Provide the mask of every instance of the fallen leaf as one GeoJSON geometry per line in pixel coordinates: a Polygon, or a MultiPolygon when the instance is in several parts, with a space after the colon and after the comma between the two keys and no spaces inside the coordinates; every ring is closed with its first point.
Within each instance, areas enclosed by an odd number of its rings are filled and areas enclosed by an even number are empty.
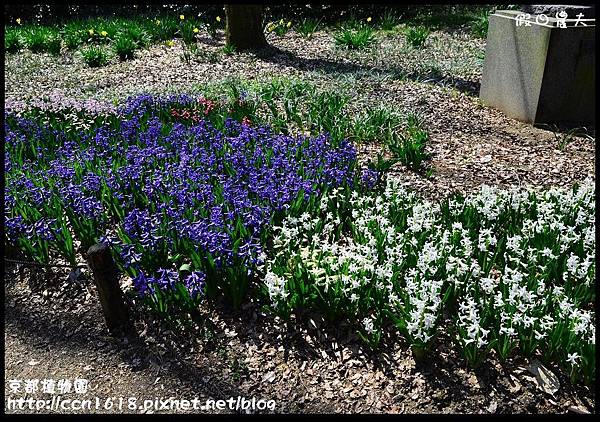
{"type": "Polygon", "coordinates": [[[267,382],[271,383],[275,380],[276,376],[274,372],[272,371],[271,371],[266,374],[262,377],[263,382],[267,382]]]}
{"type": "Polygon", "coordinates": [[[530,365],[528,369],[535,377],[536,382],[538,387],[543,391],[553,396],[560,388],[560,383],[556,375],[543,365],[537,360],[533,360],[530,365]]]}
{"type": "Polygon", "coordinates": [[[568,408],[568,412],[570,413],[583,414],[590,414],[590,412],[586,409],[582,407],[576,406],[571,406],[568,408]]]}

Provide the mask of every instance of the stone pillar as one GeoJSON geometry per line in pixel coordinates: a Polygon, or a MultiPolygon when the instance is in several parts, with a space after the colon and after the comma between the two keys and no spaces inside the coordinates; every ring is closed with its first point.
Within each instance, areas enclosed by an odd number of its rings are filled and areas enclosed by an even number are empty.
{"type": "Polygon", "coordinates": [[[538,9],[528,15],[531,26],[517,25],[521,11],[497,11],[490,16],[483,76],[479,96],[486,105],[499,109],[512,118],[531,123],[552,123],[574,125],[595,124],[595,19],[586,19],[585,11],[572,12],[565,6],[568,17],[565,28],[558,27],[557,14],[538,9]],[[540,13],[547,13],[548,22],[542,17],[535,22],[540,13]],[[584,17],[577,23],[578,13],[584,13],[584,17]]]}

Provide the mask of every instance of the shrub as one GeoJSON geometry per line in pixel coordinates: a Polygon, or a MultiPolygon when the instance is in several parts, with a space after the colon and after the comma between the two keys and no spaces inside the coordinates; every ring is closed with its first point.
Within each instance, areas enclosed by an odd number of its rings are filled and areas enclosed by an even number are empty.
{"type": "Polygon", "coordinates": [[[126,34],[121,33],[116,36],[114,42],[113,49],[115,53],[119,58],[122,61],[134,58],[134,52],[137,48],[137,44],[126,34]]]}
{"type": "Polygon", "coordinates": [[[364,25],[360,25],[357,29],[347,26],[342,28],[338,32],[334,34],[334,38],[337,45],[352,49],[359,49],[364,48],[372,44],[375,40],[375,35],[374,31],[370,26],[364,25]]]}
{"type": "Polygon", "coordinates": [[[16,30],[6,30],[5,35],[5,50],[9,53],[14,53],[20,50],[22,46],[22,41],[19,32],[16,30]]]}
{"type": "Polygon", "coordinates": [[[430,33],[429,29],[423,26],[419,26],[415,27],[411,27],[406,30],[405,34],[405,38],[408,44],[414,48],[419,48],[423,47],[430,33]]]}
{"type": "Polygon", "coordinates": [[[475,36],[479,38],[486,38],[489,24],[489,13],[485,13],[478,16],[471,24],[471,33],[475,36]]]}
{"type": "Polygon", "coordinates": [[[91,67],[98,67],[105,66],[109,61],[109,57],[107,53],[103,48],[96,46],[92,45],[81,50],[82,57],[87,65],[91,67]]]}

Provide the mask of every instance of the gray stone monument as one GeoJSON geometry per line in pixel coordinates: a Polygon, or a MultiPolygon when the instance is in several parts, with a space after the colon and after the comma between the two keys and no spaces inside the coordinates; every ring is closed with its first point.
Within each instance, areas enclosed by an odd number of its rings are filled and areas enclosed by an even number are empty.
{"type": "Polygon", "coordinates": [[[537,10],[533,5],[531,11],[497,11],[490,16],[483,75],[480,92],[480,97],[485,104],[500,110],[512,118],[531,123],[552,123],[572,125],[595,124],[595,20],[586,16],[595,16],[593,8],[587,14],[585,7],[578,6],[574,9],[561,5],[537,10]],[[567,13],[567,19],[561,19],[564,15],[556,16],[563,11],[567,13]]]}

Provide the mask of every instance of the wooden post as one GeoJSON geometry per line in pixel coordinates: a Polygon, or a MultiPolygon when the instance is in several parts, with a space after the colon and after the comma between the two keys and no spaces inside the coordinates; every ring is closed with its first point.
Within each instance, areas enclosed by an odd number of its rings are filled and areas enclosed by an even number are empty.
{"type": "Polygon", "coordinates": [[[98,291],[103,312],[108,330],[112,333],[124,330],[130,328],[128,311],[123,299],[123,295],[119,285],[117,268],[113,260],[109,246],[103,242],[90,247],[87,253],[87,261],[92,271],[95,284],[98,291]]]}

